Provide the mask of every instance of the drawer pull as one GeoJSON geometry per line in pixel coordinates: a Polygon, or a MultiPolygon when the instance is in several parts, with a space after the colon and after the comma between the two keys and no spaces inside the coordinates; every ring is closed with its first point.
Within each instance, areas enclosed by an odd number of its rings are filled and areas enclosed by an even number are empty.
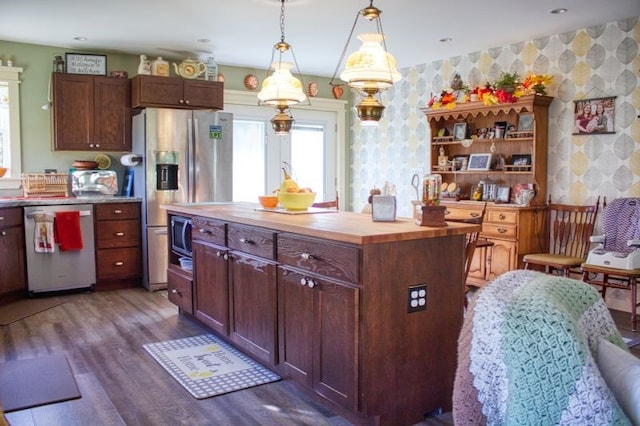
{"type": "Polygon", "coordinates": [[[507,231],[507,229],[502,228],[498,228],[497,231],[502,234],[506,233],[507,231]]]}
{"type": "Polygon", "coordinates": [[[506,218],[505,214],[501,213],[499,216],[500,221],[501,220],[505,220],[506,218]]]}
{"type": "Polygon", "coordinates": [[[224,260],[228,260],[228,254],[225,252],[219,251],[216,253],[217,257],[220,257],[224,259],[224,260]]]}
{"type": "Polygon", "coordinates": [[[306,260],[309,260],[317,258],[313,255],[308,253],[303,253],[299,256],[306,260]]]}
{"type": "Polygon", "coordinates": [[[1,235],[4,236],[8,235],[7,234],[6,231],[2,231],[1,235]]]}
{"type": "Polygon", "coordinates": [[[471,217],[476,218],[480,216],[480,213],[475,212],[471,212],[470,215],[471,217]]]}
{"type": "Polygon", "coordinates": [[[117,232],[116,231],[115,236],[120,237],[124,236],[126,234],[123,232],[117,232]]]}
{"type": "Polygon", "coordinates": [[[255,243],[251,240],[246,238],[241,238],[238,240],[242,243],[248,244],[252,244],[255,243]]]}
{"type": "Polygon", "coordinates": [[[180,292],[176,289],[172,289],[171,292],[173,294],[178,294],[178,295],[182,293],[180,292]]]}
{"type": "Polygon", "coordinates": [[[211,234],[211,231],[201,228],[199,228],[198,231],[201,234],[211,234]]]}
{"type": "Polygon", "coordinates": [[[4,220],[5,218],[1,216],[0,215],[0,220],[4,220]]]}
{"type": "Polygon", "coordinates": [[[123,266],[124,264],[124,262],[122,261],[118,261],[114,263],[114,266],[123,266]]]}
{"type": "Polygon", "coordinates": [[[123,212],[122,210],[118,209],[117,209],[112,212],[115,214],[122,214],[123,212]]]}

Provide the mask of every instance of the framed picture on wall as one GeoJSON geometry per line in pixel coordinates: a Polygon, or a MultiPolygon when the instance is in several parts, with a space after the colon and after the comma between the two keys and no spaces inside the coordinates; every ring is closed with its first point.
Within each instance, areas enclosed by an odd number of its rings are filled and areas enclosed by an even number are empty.
{"type": "Polygon", "coordinates": [[[614,123],[615,117],[615,96],[611,97],[595,98],[588,99],[574,100],[574,135],[605,134],[610,134],[615,133],[615,127],[614,123]]]}

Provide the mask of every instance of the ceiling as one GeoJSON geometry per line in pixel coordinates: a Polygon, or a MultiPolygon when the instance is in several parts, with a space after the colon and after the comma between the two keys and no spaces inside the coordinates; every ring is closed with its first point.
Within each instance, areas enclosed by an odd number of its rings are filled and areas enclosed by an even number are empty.
{"type": "MultiPolygon", "coordinates": [[[[177,59],[189,57],[204,58],[212,53],[219,64],[264,69],[269,65],[273,45],[280,40],[280,0],[82,0],[30,0],[26,1],[0,0],[0,40],[55,46],[65,49],[146,54],[152,59],[157,55],[177,59]],[[83,42],[73,37],[87,37],[83,42]]],[[[640,15],[640,0],[461,0],[457,1],[397,0],[374,0],[373,5],[382,10],[382,22],[388,48],[402,68],[548,35],[557,34],[640,15]],[[569,10],[563,14],[549,14],[550,10],[561,7],[569,10]],[[439,40],[447,37],[453,40],[445,44],[439,40]]],[[[285,40],[292,45],[301,73],[331,77],[336,68],[358,10],[370,5],[368,0],[285,0],[285,40]]],[[[355,33],[376,31],[371,23],[360,16],[355,33]]],[[[348,53],[357,49],[359,44],[354,38],[349,45],[348,53]]]]}

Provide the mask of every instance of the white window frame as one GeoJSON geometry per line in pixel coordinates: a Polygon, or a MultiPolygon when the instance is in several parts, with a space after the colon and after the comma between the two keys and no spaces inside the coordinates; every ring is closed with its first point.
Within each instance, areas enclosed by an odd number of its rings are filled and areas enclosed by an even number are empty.
{"type": "Polygon", "coordinates": [[[10,175],[5,175],[0,181],[0,189],[16,189],[20,188],[22,182],[21,177],[22,172],[21,151],[20,100],[20,93],[19,89],[20,79],[20,74],[24,69],[20,67],[14,67],[0,66],[0,81],[8,82],[9,102],[9,118],[10,138],[9,142],[10,148],[8,165],[10,175]]]}
{"type": "MultiPolygon", "coordinates": [[[[347,194],[347,183],[344,174],[346,164],[345,152],[346,154],[346,117],[347,101],[322,98],[311,98],[311,105],[297,105],[291,109],[295,118],[295,110],[303,110],[332,112],[336,114],[336,132],[335,173],[337,184],[337,189],[340,199],[346,201],[345,195],[347,194]]],[[[243,105],[254,106],[258,104],[257,93],[235,90],[225,89],[224,94],[224,101],[225,105],[243,105]]],[[[341,206],[346,206],[345,202],[341,201],[341,206]]],[[[261,108],[269,108],[267,105],[261,108]]],[[[272,108],[275,116],[276,111],[272,108]]]]}

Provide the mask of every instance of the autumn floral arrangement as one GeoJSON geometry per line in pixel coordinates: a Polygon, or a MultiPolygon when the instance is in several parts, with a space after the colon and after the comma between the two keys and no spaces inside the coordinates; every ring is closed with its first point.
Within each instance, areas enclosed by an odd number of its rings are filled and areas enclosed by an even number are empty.
{"type": "Polygon", "coordinates": [[[553,77],[546,74],[531,74],[522,80],[517,72],[503,72],[497,80],[492,83],[487,82],[484,87],[477,87],[470,89],[463,83],[458,74],[454,76],[451,87],[444,89],[438,94],[432,96],[428,103],[428,107],[432,109],[453,109],[458,104],[473,101],[480,101],[489,106],[502,103],[512,103],[522,96],[535,94],[540,95],[546,95],[548,86],[553,82],[553,77]]]}

